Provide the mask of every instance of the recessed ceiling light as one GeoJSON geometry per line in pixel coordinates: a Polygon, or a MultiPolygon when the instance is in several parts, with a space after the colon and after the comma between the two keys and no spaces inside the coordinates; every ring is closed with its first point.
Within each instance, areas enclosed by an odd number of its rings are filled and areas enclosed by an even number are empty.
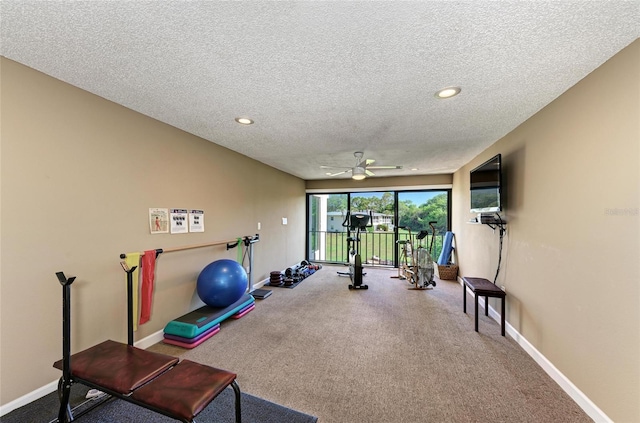
{"type": "Polygon", "coordinates": [[[461,88],[459,87],[448,87],[440,90],[435,93],[436,97],[441,99],[450,98],[457,95],[461,92],[461,88]]]}
{"type": "Polygon", "coordinates": [[[411,171],[416,171],[419,169],[417,168],[411,168],[411,171]]]}
{"type": "Polygon", "coordinates": [[[254,121],[248,118],[242,117],[238,117],[234,119],[237,123],[245,125],[250,125],[254,123],[254,121]]]}

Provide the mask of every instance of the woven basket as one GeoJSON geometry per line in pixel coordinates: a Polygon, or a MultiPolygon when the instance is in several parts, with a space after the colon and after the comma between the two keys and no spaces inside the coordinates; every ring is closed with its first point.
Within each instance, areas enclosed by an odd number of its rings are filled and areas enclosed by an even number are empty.
{"type": "Polygon", "coordinates": [[[446,265],[442,265],[436,264],[438,278],[442,280],[456,280],[458,273],[458,265],[452,264],[446,265]]]}

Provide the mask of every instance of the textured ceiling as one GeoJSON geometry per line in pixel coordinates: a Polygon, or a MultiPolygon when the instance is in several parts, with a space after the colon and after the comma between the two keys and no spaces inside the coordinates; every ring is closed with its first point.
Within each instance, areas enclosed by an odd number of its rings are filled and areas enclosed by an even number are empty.
{"type": "Polygon", "coordinates": [[[636,1],[508,1],[338,2],[99,1],[1,1],[1,55],[107,99],[304,179],[326,179],[324,165],[353,166],[355,150],[379,164],[402,165],[402,170],[376,170],[376,176],[451,173],[541,109],[640,35],[640,3],[636,1]],[[434,91],[447,86],[461,86],[461,95],[444,101],[434,98],[434,91]],[[256,124],[242,127],[233,120],[240,115],[252,118],[256,124]]]}

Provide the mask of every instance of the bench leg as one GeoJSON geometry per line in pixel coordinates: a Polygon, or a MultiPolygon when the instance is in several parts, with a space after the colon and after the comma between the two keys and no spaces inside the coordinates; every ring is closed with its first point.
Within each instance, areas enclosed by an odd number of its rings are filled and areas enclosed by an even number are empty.
{"type": "Polygon", "coordinates": [[[475,331],[478,332],[478,295],[476,294],[474,294],[475,304],[475,331]]]}
{"type": "Polygon", "coordinates": [[[488,316],[488,300],[489,296],[485,296],[485,316],[488,316]]]}
{"type": "Polygon", "coordinates": [[[463,311],[466,315],[466,284],[463,283],[462,285],[463,287],[463,311]]]}
{"type": "Polygon", "coordinates": [[[501,299],[502,302],[501,307],[501,332],[502,336],[505,336],[505,299],[503,296],[501,299]]]}
{"type": "Polygon", "coordinates": [[[236,423],[241,423],[241,392],[239,387],[236,381],[234,380],[231,384],[232,387],[234,391],[235,397],[235,405],[236,423]]]}

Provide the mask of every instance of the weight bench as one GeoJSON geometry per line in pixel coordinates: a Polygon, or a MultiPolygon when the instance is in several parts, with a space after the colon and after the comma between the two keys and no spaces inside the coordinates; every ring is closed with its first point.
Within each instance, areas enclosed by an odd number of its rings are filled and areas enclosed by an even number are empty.
{"type": "MultiPolygon", "coordinates": [[[[141,349],[133,346],[132,329],[127,344],[108,340],[76,354],[70,355],[70,289],[75,277],[67,279],[62,272],[56,273],[63,288],[63,359],[54,363],[54,367],[64,371],[58,386],[60,405],[58,416],[58,423],[70,422],[115,397],[186,423],[193,423],[196,416],[229,385],[234,390],[236,423],[241,423],[241,393],[234,373],[170,356],[141,349]],[[97,389],[112,396],[86,409],[74,416],[69,403],[71,386],[76,382],[97,389]]],[[[131,271],[127,270],[129,295],[131,286],[131,275],[135,266],[131,271]]],[[[129,313],[129,324],[132,328],[132,313],[129,313]]],[[[129,306],[132,296],[128,295],[129,306]]]]}
{"type": "Polygon", "coordinates": [[[466,313],[466,289],[468,286],[473,293],[475,301],[475,331],[478,332],[478,296],[485,296],[485,316],[488,316],[488,297],[501,298],[501,335],[505,337],[505,302],[506,292],[505,292],[493,283],[486,279],[471,277],[463,277],[463,312],[466,313]]]}

